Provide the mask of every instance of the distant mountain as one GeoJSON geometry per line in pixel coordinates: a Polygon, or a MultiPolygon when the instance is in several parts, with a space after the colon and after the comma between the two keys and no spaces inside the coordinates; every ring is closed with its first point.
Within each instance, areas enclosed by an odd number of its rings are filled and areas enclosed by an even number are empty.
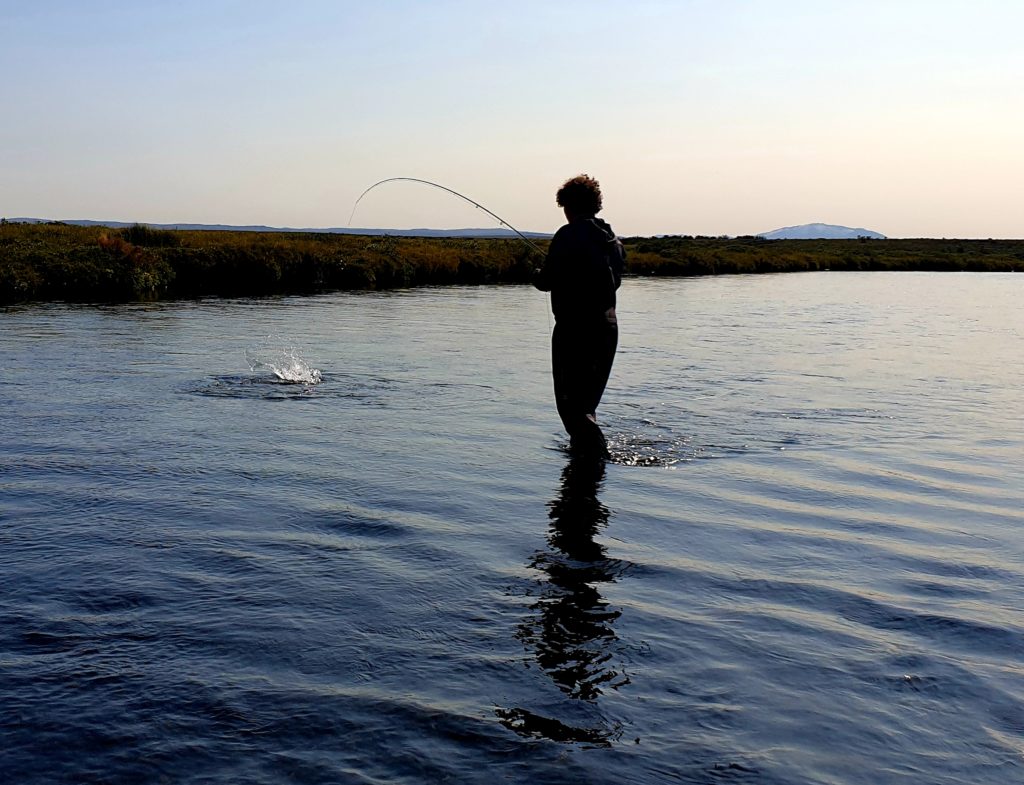
{"type": "MultiPolygon", "coordinates": [[[[493,238],[498,239],[516,237],[515,233],[505,228],[470,228],[445,230],[421,228],[407,230],[333,227],[329,228],[305,228],[273,227],[261,225],[246,225],[242,226],[213,224],[160,224],[146,223],[150,228],[205,231],[299,232],[310,233],[331,233],[380,236],[385,235],[415,237],[442,237],[493,238]]],[[[103,226],[111,228],[123,228],[133,226],[135,222],[103,221],[76,219],[56,221],[56,222],[78,226],[103,226]]],[[[18,217],[5,219],[12,223],[46,223],[55,222],[48,219],[18,217]]],[[[533,232],[523,232],[523,236],[539,239],[549,239],[552,234],[533,232]]]]}
{"type": "Polygon", "coordinates": [[[766,239],[856,239],[862,237],[874,239],[887,239],[884,235],[871,230],[819,223],[813,223],[802,225],[782,228],[756,235],[766,239]]]}

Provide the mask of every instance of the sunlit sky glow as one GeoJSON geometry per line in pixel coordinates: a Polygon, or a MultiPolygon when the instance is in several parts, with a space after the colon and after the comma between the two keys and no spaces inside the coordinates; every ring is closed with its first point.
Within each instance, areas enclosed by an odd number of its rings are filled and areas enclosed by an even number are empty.
{"type": "MultiPolygon", "coordinates": [[[[476,199],[522,230],[553,231],[563,221],[552,194],[564,178],[585,171],[600,179],[605,192],[605,216],[620,234],[747,234],[816,221],[873,229],[893,237],[1024,237],[1024,3],[1019,0],[835,0],[678,0],[674,2],[442,2],[251,2],[216,0],[161,2],[0,2],[0,216],[314,227],[346,226],[354,199],[372,182],[399,175],[434,180],[476,199]]],[[[485,214],[439,190],[395,183],[374,191],[359,207],[353,225],[385,228],[494,226],[485,214]]]]}

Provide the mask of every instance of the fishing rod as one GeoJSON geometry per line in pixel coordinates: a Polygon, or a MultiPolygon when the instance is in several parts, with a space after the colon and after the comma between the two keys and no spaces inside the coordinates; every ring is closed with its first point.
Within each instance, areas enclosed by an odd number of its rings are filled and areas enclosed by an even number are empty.
{"type": "Polygon", "coordinates": [[[382,180],[373,184],[362,193],[355,202],[348,222],[350,227],[356,210],[361,201],[366,195],[379,186],[391,182],[402,181],[418,183],[434,187],[453,195],[469,203],[488,214],[500,224],[513,232],[534,251],[543,256],[545,252],[516,228],[495,213],[476,201],[452,189],[438,183],[423,179],[408,177],[394,177],[382,180]]]}

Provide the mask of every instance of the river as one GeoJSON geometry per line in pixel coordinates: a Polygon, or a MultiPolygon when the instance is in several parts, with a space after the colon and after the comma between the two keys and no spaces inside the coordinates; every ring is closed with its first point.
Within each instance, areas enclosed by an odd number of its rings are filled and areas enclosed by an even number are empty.
{"type": "Polygon", "coordinates": [[[1024,276],[1011,274],[825,273],[625,281],[620,297],[621,347],[599,415],[614,457],[606,466],[569,461],[551,397],[546,300],[527,287],[435,288],[399,292],[93,306],[27,305],[0,310],[0,770],[11,783],[661,783],[982,784],[1024,781],[1024,362],[1024,276]]]}

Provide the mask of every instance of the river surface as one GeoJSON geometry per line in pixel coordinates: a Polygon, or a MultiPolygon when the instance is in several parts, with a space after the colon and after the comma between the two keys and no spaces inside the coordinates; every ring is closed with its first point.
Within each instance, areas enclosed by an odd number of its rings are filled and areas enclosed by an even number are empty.
{"type": "Polygon", "coordinates": [[[31,305],[0,310],[0,781],[14,783],[761,783],[1006,785],[1024,778],[1024,274],[813,273],[625,282],[620,299],[621,347],[600,414],[614,457],[606,466],[569,461],[551,397],[546,300],[526,287],[468,288],[111,306],[31,305]]]}

